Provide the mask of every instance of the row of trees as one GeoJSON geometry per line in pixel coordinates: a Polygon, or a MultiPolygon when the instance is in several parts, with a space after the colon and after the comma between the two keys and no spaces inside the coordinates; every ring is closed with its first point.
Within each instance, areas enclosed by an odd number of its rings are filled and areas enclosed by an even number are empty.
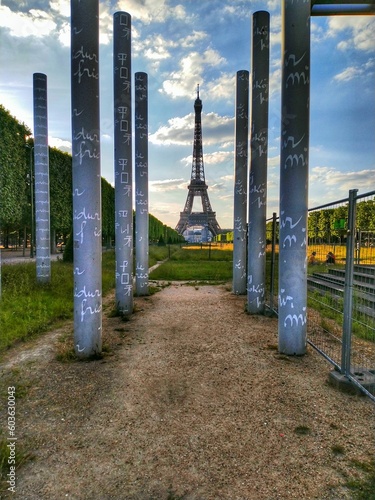
{"type": "MultiPolygon", "coordinates": [[[[346,236],[348,212],[348,204],[344,204],[336,207],[310,211],[308,215],[308,237],[310,242],[321,243],[343,243],[346,236]]],[[[356,228],[359,233],[370,233],[366,238],[374,239],[375,229],[375,195],[367,199],[357,203],[356,212],[356,228]]],[[[272,229],[272,221],[267,223],[267,237],[269,243],[271,239],[272,229]]],[[[276,237],[278,241],[279,224],[277,222],[276,233],[276,237]]]]}
{"type": "MultiPolygon", "coordinates": [[[[16,244],[26,243],[30,238],[32,227],[32,205],[33,187],[31,183],[33,179],[33,141],[30,137],[32,132],[26,125],[17,121],[4,107],[0,105],[0,230],[1,242],[6,248],[9,244],[11,235],[16,244]]],[[[50,190],[50,212],[51,234],[55,243],[59,240],[66,241],[71,230],[73,205],[72,196],[72,156],[55,148],[49,148],[50,190]]],[[[103,245],[112,246],[115,236],[115,212],[114,189],[103,177],[101,181],[102,195],[102,223],[103,245]]],[[[171,228],[167,226],[150,214],[149,219],[149,232],[150,242],[158,242],[173,243],[181,241],[181,236],[171,228]]]]}
{"type": "MultiPolygon", "coordinates": [[[[348,203],[334,208],[328,208],[309,212],[308,223],[308,233],[309,239],[313,239],[320,240],[324,242],[328,242],[333,239],[340,241],[345,237],[347,228],[348,208],[348,203]]],[[[375,232],[375,196],[373,199],[369,199],[357,203],[356,212],[356,227],[359,232],[375,232]]]]}

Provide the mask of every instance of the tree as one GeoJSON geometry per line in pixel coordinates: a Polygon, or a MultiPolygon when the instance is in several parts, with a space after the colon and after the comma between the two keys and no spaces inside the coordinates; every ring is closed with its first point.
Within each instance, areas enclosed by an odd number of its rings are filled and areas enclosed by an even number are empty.
{"type": "Polygon", "coordinates": [[[30,204],[30,182],[31,178],[30,167],[31,150],[26,150],[26,138],[32,133],[25,125],[18,122],[4,107],[0,105],[0,131],[1,135],[0,148],[0,227],[5,234],[21,229],[24,223],[25,207],[30,204]]]}

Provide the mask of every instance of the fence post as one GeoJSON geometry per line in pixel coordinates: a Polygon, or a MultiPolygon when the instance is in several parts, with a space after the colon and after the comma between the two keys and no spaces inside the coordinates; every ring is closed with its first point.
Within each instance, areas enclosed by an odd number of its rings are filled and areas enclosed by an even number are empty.
{"type": "Polygon", "coordinates": [[[274,300],[275,278],[275,271],[276,241],[276,231],[277,215],[274,211],[272,219],[272,242],[271,265],[271,270],[270,281],[271,279],[270,288],[270,311],[273,312],[274,310],[274,300]]]}
{"type": "Polygon", "coordinates": [[[344,308],[343,329],[342,344],[341,367],[341,373],[347,376],[350,372],[351,358],[352,317],[353,293],[353,279],[354,257],[356,230],[355,231],[356,217],[356,200],[358,189],[349,190],[348,223],[346,249],[345,279],[344,288],[344,308]]]}

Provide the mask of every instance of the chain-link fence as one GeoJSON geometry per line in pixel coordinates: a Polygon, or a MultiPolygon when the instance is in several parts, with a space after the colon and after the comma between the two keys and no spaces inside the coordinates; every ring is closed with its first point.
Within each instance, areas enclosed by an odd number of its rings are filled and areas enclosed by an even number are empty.
{"type": "MultiPolygon", "coordinates": [[[[342,374],[375,401],[375,191],[358,196],[357,191],[352,190],[348,198],[310,209],[308,218],[307,263],[308,307],[308,342],[317,350],[342,374]]],[[[269,309],[277,315],[278,219],[274,213],[272,220],[267,221],[267,296],[269,309]]]]}

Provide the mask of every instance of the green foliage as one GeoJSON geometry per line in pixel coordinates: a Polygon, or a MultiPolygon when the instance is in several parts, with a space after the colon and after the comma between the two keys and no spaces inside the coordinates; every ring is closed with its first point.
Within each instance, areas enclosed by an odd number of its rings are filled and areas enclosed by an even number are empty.
{"type": "MultiPolygon", "coordinates": [[[[8,265],[2,265],[2,291],[0,313],[0,353],[19,341],[23,341],[49,330],[65,320],[73,318],[73,263],[61,261],[51,262],[51,283],[41,285],[36,282],[35,264],[31,262],[26,264],[8,265]]],[[[115,250],[109,250],[102,253],[102,293],[104,297],[115,287],[115,250]]],[[[173,253],[173,249],[155,246],[150,248],[150,261],[155,263],[167,257],[169,251],[173,253]]]]}
{"type": "Polygon", "coordinates": [[[107,182],[103,177],[101,180],[102,206],[102,224],[103,244],[109,248],[111,247],[111,243],[114,239],[115,233],[115,192],[113,186],[107,182]]]}
{"type": "Polygon", "coordinates": [[[51,227],[55,230],[57,234],[65,235],[69,234],[72,223],[72,157],[68,153],[64,153],[55,148],[49,148],[49,155],[50,191],[50,209],[51,227]]]}
{"type": "MultiPolygon", "coordinates": [[[[42,285],[36,283],[35,270],[35,265],[31,263],[25,264],[3,266],[2,281],[2,295],[0,313],[0,329],[3,334],[0,338],[0,352],[20,340],[26,340],[47,330],[62,321],[73,317],[73,269],[72,264],[60,261],[52,262],[51,277],[51,283],[42,285]]],[[[115,275],[114,252],[103,253],[102,291],[105,296],[114,286],[115,275]]]]}
{"type": "Polygon", "coordinates": [[[24,124],[20,124],[4,107],[0,105],[0,129],[1,133],[0,150],[0,226],[4,231],[17,229],[22,226],[25,208],[30,202],[30,150],[25,149],[26,137],[32,133],[24,124]]]}
{"type": "MultiPolygon", "coordinates": [[[[310,211],[308,217],[308,235],[310,240],[317,242],[340,242],[346,237],[346,233],[348,212],[348,204],[332,208],[310,211]]],[[[357,215],[356,226],[359,231],[375,231],[375,199],[365,201],[357,202],[357,215]]]]}
{"type": "Polygon", "coordinates": [[[74,257],[73,252],[73,241],[72,232],[70,232],[66,244],[63,254],[63,261],[66,262],[73,262],[74,257]]]}
{"type": "Polygon", "coordinates": [[[73,309],[73,291],[72,266],[59,261],[52,263],[51,283],[41,285],[36,282],[35,266],[33,263],[3,266],[2,281],[2,294],[0,314],[1,331],[5,333],[0,338],[0,351],[8,347],[18,340],[25,340],[42,331],[46,331],[51,326],[52,322],[57,322],[71,317],[73,309]]]}
{"type": "Polygon", "coordinates": [[[158,243],[161,237],[164,241],[169,243],[167,244],[181,243],[185,241],[183,237],[180,235],[173,229],[167,226],[151,214],[149,214],[149,237],[150,243],[158,243]]]}

